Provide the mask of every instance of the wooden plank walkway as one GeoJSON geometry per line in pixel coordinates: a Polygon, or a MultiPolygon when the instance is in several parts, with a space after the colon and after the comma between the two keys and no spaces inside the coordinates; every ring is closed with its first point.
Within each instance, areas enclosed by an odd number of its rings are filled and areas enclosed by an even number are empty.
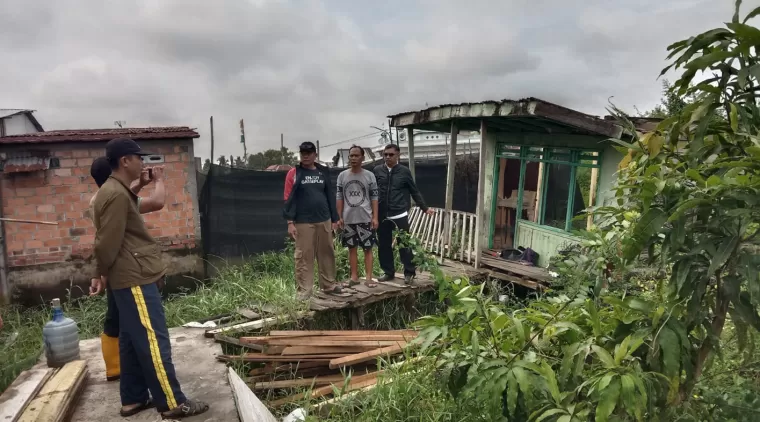
{"type": "Polygon", "coordinates": [[[351,294],[345,297],[327,294],[320,291],[316,291],[310,302],[310,309],[314,311],[319,311],[341,309],[360,308],[366,305],[394,297],[402,296],[429,291],[435,289],[435,282],[430,274],[418,274],[415,279],[413,286],[405,285],[403,281],[403,275],[397,274],[395,282],[380,282],[376,287],[372,288],[367,287],[363,284],[357,285],[350,288],[345,288],[344,292],[351,294]]]}
{"type": "Polygon", "coordinates": [[[486,266],[508,272],[524,278],[529,278],[542,283],[548,283],[552,281],[552,278],[548,271],[544,268],[520,264],[515,262],[511,262],[492,255],[484,251],[481,255],[481,263],[486,266]]]}

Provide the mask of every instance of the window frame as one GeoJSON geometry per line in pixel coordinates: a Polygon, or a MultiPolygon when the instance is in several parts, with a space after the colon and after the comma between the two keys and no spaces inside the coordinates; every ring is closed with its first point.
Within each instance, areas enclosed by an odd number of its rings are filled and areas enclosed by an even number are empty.
{"type": "MultiPolygon", "coordinates": [[[[575,182],[578,167],[602,169],[602,149],[538,145],[522,145],[505,142],[497,143],[494,164],[494,176],[499,174],[500,159],[516,159],[520,161],[520,171],[518,185],[517,210],[522,210],[525,178],[527,163],[532,162],[567,165],[571,166],[570,175],[570,180],[575,182]]],[[[543,228],[560,232],[566,234],[573,231],[572,223],[577,183],[571,183],[568,190],[568,203],[564,230],[544,224],[544,214],[548,192],[549,166],[544,166],[540,189],[541,195],[538,199],[539,207],[536,211],[537,215],[536,222],[529,222],[539,225],[543,228]]],[[[498,197],[498,176],[493,178],[489,246],[492,247],[495,224],[495,219],[498,197]]],[[[522,213],[517,211],[515,221],[515,230],[521,221],[529,221],[522,218],[522,213]]],[[[594,197],[598,197],[599,183],[596,183],[596,191],[594,197]]],[[[600,172],[597,172],[597,182],[600,177],[600,172]]]]}

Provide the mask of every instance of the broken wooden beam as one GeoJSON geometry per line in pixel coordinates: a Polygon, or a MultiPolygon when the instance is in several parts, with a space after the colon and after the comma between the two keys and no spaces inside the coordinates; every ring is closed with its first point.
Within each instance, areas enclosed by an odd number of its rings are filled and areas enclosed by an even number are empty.
{"type": "Polygon", "coordinates": [[[290,403],[308,398],[312,399],[326,396],[333,393],[334,389],[338,389],[341,394],[360,389],[376,384],[378,375],[382,374],[385,371],[381,370],[364,375],[353,377],[338,384],[332,384],[309,391],[289,396],[269,402],[271,407],[278,407],[284,404],[290,403]]]}

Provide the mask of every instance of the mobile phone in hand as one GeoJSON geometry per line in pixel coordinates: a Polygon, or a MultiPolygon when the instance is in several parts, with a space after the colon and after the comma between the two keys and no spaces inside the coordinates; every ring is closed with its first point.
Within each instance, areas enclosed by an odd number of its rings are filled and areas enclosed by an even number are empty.
{"type": "Polygon", "coordinates": [[[149,180],[153,180],[153,169],[151,168],[149,168],[148,171],[149,180]]]}

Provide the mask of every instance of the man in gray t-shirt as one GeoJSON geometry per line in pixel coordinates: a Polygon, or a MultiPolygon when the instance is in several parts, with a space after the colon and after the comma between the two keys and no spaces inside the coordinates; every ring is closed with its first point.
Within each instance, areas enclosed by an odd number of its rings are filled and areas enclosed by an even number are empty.
{"type": "Polygon", "coordinates": [[[377,284],[372,277],[373,260],[372,249],[376,243],[375,231],[379,225],[378,216],[378,192],[376,179],[373,173],[361,167],[365,153],[363,148],[354,145],[349,151],[350,168],[340,173],[337,180],[337,208],[340,219],[339,224],[343,229],[341,238],[343,245],[349,248],[350,277],[349,286],[359,284],[358,267],[358,255],[357,248],[362,247],[364,251],[366,285],[374,288],[377,284]]]}

